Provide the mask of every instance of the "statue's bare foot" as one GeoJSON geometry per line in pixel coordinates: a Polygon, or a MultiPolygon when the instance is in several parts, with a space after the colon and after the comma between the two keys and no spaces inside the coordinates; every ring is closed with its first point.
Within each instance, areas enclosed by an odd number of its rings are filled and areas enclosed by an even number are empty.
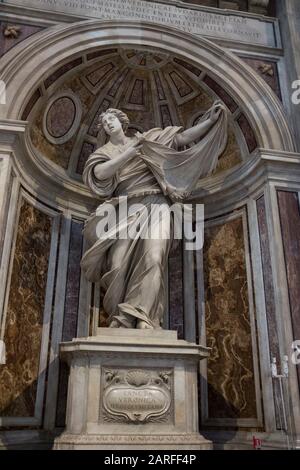
{"type": "Polygon", "coordinates": [[[109,326],[109,328],[119,328],[120,326],[119,322],[116,320],[112,320],[109,326]]]}
{"type": "Polygon", "coordinates": [[[138,320],[136,328],[139,329],[153,329],[153,327],[146,322],[142,320],[138,320]]]}

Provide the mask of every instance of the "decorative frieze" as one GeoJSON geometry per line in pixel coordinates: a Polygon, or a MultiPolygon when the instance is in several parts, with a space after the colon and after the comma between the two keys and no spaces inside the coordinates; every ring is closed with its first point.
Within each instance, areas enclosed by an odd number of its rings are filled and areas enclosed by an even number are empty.
{"type": "MultiPolygon", "coordinates": [[[[229,40],[238,41],[265,46],[276,47],[275,20],[253,17],[233,11],[235,2],[224,2],[224,8],[232,8],[232,12],[224,11],[217,12],[194,5],[187,5],[173,2],[169,4],[142,0],[100,0],[96,2],[92,0],[74,0],[70,3],[66,0],[30,0],[26,2],[26,6],[40,10],[49,10],[54,7],[55,11],[90,18],[100,18],[105,20],[118,19],[127,19],[139,22],[145,21],[163,25],[175,27],[183,31],[190,33],[229,40]]],[[[24,6],[23,0],[14,0],[14,3],[24,6]]],[[[262,6],[253,6],[252,8],[262,8],[262,6]]],[[[266,12],[265,6],[261,12],[266,12]]]]}

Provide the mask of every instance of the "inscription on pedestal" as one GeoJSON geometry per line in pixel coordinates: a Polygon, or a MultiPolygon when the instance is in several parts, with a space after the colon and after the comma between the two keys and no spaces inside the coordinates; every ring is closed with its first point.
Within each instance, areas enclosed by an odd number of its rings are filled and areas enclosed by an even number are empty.
{"type": "Polygon", "coordinates": [[[173,374],[172,370],[158,370],[122,369],[103,368],[101,377],[102,387],[100,413],[100,420],[114,422],[134,423],[137,424],[151,422],[171,422],[173,405],[173,374]]]}

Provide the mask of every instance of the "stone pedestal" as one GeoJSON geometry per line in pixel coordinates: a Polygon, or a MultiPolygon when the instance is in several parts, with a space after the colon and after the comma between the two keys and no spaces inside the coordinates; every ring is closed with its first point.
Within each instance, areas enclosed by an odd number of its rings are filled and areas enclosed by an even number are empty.
{"type": "Polygon", "coordinates": [[[198,408],[197,375],[199,360],[208,357],[209,353],[207,348],[178,339],[176,331],[154,330],[139,330],[99,328],[96,336],[92,337],[75,339],[71,342],[61,344],[61,357],[69,363],[70,371],[68,395],[66,431],[55,440],[55,449],[171,449],[182,450],[212,449],[211,443],[198,433],[198,408]]]}

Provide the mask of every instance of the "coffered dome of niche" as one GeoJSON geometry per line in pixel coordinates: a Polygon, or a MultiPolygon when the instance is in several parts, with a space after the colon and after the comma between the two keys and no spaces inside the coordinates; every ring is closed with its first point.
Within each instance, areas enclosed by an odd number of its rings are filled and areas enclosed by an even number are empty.
{"type": "Polygon", "coordinates": [[[219,161],[216,173],[226,170],[240,163],[255,148],[255,143],[249,141],[249,122],[238,122],[243,116],[233,100],[211,77],[194,65],[180,58],[155,51],[107,49],[93,52],[63,65],[47,77],[27,105],[27,119],[30,123],[29,134],[33,150],[39,158],[51,160],[54,172],[59,166],[73,179],[80,180],[86,160],[96,147],[105,143],[106,137],[103,131],[98,132],[97,125],[99,115],[109,107],[120,108],[128,114],[131,122],[128,130],[129,134],[155,127],[165,127],[169,125],[181,125],[185,127],[195,124],[197,120],[211,105],[215,99],[222,99],[231,112],[228,145],[219,161]]]}

